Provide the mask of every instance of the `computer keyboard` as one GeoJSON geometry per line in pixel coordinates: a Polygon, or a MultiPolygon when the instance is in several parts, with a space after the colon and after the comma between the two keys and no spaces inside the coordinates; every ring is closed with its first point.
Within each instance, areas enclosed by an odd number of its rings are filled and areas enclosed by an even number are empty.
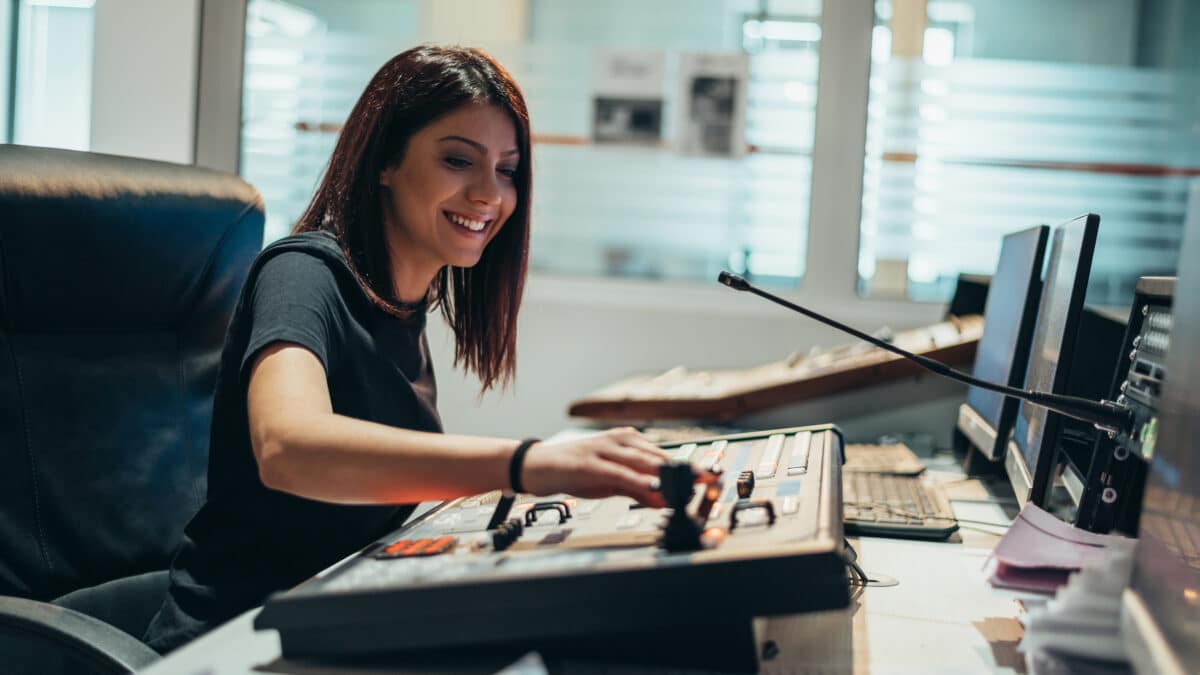
{"type": "Polygon", "coordinates": [[[958,524],[944,491],[937,485],[914,476],[859,471],[843,473],[843,510],[845,531],[849,534],[875,535],[927,539],[945,539],[958,529],[958,524]]]}
{"type": "Polygon", "coordinates": [[[925,466],[918,456],[906,445],[901,443],[883,445],[861,444],[849,444],[845,446],[845,461],[842,472],[864,472],[907,475],[914,476],[924,472],[925,466]]]}

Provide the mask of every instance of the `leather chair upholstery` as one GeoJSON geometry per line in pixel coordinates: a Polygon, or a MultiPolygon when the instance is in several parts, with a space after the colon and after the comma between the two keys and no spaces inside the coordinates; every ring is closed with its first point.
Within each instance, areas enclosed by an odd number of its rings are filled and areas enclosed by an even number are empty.
{"type": "MultiPolygon", "coordinates": [[[[184,526],[204,500],[212,395],[225,332],[248,268],[262,243],[263,206],[256,189],[236,177],[201,168],[90,153],[0,145],[0,595],[45,602],[79,589],[105,584],[81,605],[96,615],[106,595],[113,596],[117,611],[106,620],[119,625],[130,615],[137,615],[122,629],[138,638],[148,619],[144,612],[162,602],[164,576],[184,526]],[[148,596],[131,602],[128,594],[148,596]]],[[[37,620],[35,604],[0,603],[0,629],[37,620]]],[[[54,622],[71,610],[40,608],[54,622]]]]}

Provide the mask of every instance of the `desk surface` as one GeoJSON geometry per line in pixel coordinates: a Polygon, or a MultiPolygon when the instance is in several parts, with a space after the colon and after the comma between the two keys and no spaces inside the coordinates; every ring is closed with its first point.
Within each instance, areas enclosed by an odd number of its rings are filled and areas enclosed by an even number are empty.
{"type": "MultiPolygon", "coordinates": [[[[1024,594],[992,588],[986,581],[984,565],[998,537],[986,527],[963,522],[962,536],[951,542],[924,542],[877,538],[850,539],[868,576],[895,578],[897,586],[869,586],[856,596],[848,609],[771,618],[761,623],[762,640],[774,640],[781,650],[776,658],[762,663],[763,673],[1024,673],[1023,657],[1015,649],[1022,630],[1016,619],[1024,594]]],[[[166,657],[147,670],[145,675],[222,675],[268,673],[291,673],[299,675],[399,672],[492,673],[504,667],[521,654],[453,655],[437,663],[405,664],[408,670],[372,667],[334,668],[282,661],[275,631],[253,631],[254,609],[166,657]]],[[[1008,522],[999,505],[974,500],[986,494],[975,481],[956,481],[948,485],[957,515],[964,520],[1008,522]]],[[[593,673],[659,672],[576,662],[550,664],[552,672],[593,673]]]]}

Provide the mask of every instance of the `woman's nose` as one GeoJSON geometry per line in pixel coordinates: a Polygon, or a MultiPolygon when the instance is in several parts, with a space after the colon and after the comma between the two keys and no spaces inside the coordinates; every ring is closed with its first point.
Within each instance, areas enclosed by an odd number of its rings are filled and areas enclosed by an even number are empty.
{"type": "Polygon", "coordinates": [[[478,203],[491,205],[500,203],[503,195],[500,187],[498,178],[491,172],[480,172],[479,177],[468,187],[468,199],[478,203]]]}

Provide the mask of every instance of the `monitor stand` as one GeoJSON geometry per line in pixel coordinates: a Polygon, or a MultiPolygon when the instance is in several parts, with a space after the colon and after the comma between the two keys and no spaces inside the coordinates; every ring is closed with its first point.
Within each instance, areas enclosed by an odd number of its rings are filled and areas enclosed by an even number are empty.
{"type": "Polygon", "coordinates": [[[959,405],[958,416],[953,434],[955,451],[962,456],[961,467],[966,475],[976,477],[1005,477],[1004,463],[991,457],[994,446],[996,434],[989,424],[970,406],[965,402],[959,405]]]}

